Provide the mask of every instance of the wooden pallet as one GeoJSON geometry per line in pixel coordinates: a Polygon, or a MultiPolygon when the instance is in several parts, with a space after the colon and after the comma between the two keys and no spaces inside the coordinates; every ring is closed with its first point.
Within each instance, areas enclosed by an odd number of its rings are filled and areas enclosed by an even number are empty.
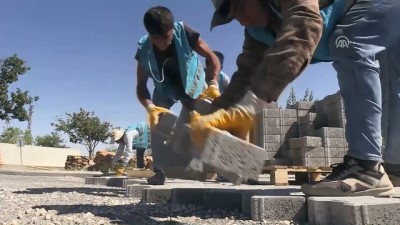
{"type": "Polygon", "coordinates": [[[306,182],[315,181],[320,181],[322,174],[327,173],[331,173],[332,169],[329,167],[317,167],[295,166],[288,166],[273,165],[264,167],[264,172],[270,173],[271,184],[276,185],[289,185],[289,181],[288,174],[295,174],[295,184],[301,184],[306,182]]]}

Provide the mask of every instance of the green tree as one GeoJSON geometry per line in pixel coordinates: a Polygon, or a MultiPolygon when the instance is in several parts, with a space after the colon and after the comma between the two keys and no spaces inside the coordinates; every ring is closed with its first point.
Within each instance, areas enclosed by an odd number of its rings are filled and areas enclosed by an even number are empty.
{"type": "Polygon", "coordinates": [[[28,125],[27,129],[29,130],[33,130],[31,129],[32,127],[32,118],[34,110],[34,105],[33,103],[38,100],[38,97],[29,97],[29,101],[27,110],[28,114],[26,115],[28,115],[27,119],[28,125]]]}
{"type": "Polygon", "coordinates": [[[22,132],[24,133],[22,134],[23,138],[24,141],[26,145],[32,145],[33,143],[33,137],[31,132],[32,131],[28,129],[22,132]]]}
{"type": "Polygon", "coordinates": [[[303,97],[302,101],[311,101],[309,102],[313,101],[313,92],[309,90],[309,89],[308,87],[305,91],[304,97],[303,97]]]}
{"type": "Polygon", "coordinates": [[[297,101],[296,95],[293,86],[291,89],[291,93],[290,91],[289,96],[286,103],[286,108],[287,108],[292,105],[296,103],[297,101]]]}
{"type": "Polygon", "coordinates": [[[3,133],[0,134],[0,142],[5,143],[16,144],[20,137],[21,138],[23,139],[25,144],[27,145],[31,145],[32,143],[32,139],[33,139],[30,131],[28,130],[22,130],[19,128],[13,127],[9,127],[4,129],[3,133]]]}
{"type": "Polygon", "coordinates": [[[35,139],[35,145],[39,146],[48,147],[62,148],[66,148],[66,146],[64,144],[65,141],[62,138],[58,132],[57,132],[54,131],[49,134],[42,136],[37,136],[35,139]]]}
{"type": "Polygon", "coordinates": [[[92,156],[96,147],[101,141],[103,144],[108,137],[109,132],[112,128],[111,124],[107,122],[103,122],[92,112],[87,112],[80,107],[80,111],[76,113],[65,113],[67,119],[57,118],[56,122],[51,124],[55,127],[55,131],[61,131],[67,134],[69,137],[70,142],[84,145],[88,151],[90,157],[92,156]]]}
{"type": "Polygon", "coordinates": [[[29,117],[28,108],[26,108],[34,102],[39,100],[39,97],[35,96],[35,97],[30,96],[28,91],[23,91],[17,88],[15,92],[8,91],[10,84],[17,82],[20,76],[26,73],[30,69],[23,60],[14,55],[14,56],[3,59],[0,59],[0,120],[9,121],[13,119],[17,119],[20,121],[27,121],[29,117]]]}

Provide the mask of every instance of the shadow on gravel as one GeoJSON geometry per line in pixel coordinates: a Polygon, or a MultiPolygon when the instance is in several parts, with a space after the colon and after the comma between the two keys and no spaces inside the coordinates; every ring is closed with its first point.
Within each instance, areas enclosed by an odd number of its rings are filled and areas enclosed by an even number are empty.
{"type": "MultiPolygon", "coordinates": [[[[32,208],[43,208],[47,210],[57,210],[57,215],[74,214],[81,214],[90,213],[97,217],[109,218],[113,224],[136,225],[181,225],[188,224],[177,221],[175,217],[179,216],[182,217],[189,216],[187,217],[193,216],[193,212],[185,212],[181,210],[176,212],[171,212],[171,205],[167,204],[151,205],[140,203],[136,205],[132,204],[128,205],[113,205],[115,206],[85,204],[81,205],[39,205],[32,208]],[[167,221],[159,221],[155,218],[163,218],[167,221]],[[168,220],[165,218],[170,217],[168,220]]],[[[83,214],[81,218],[86,218],[83,214]]],[[[86,217],[90,219],[94,217],[86,217]]]]}
{"type": "Polygon", "coordinates": [[[73,187],[69,188],[27,188],[26,190],[22,191],[16,191],[12,193],[19,194],[38,194],[51,193],[58,192],[67,193],[71,193],[75,192],[90,195],[109,197],[117,197],[123,195],[125,195],[125,190],[123,189],[98,188],[82,188],[73,187]]]}

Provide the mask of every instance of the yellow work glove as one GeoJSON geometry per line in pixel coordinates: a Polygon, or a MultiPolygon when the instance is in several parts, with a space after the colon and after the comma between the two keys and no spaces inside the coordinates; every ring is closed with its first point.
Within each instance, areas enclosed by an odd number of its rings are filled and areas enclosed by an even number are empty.
{"type": "Polygon", "coordinates": [[[114,165],[115,175],[118,176],[123,176],[125,171],[125,167],[122,166],[121,163],[118,163],[114,165]]]}
{"type": "Polygon", "coordinates": [[[213,100],[221,95],[220,94],[220,93],[218,85],[216,82],[214,82],[210,84],[205,92],[201,94],[200,95],[198,99],[209,99],[213,100]]]}
{"type": "Polygon", "coordinates": [[[194,110],[190,112],[190,119],[189,124],[191,124],[197,122],[202,116],[196,111],[194,110]]]}
{"type": "Polygon", "coordinates": [[[191,136],[192,140],[200,149],[204,148],[204,144],[208,137],[210,130],[210,126],[222,130],[227,131],[233,135],[244,140],[246,139],[247,134],[255,122],[257,112],[261,111],[263,105],[250,90],[243,98],[239,103],[227,109],[220,109],[213,113],[205,116],[201,116],[201,115],[194,111],[191,112],[190,127],[191,125],[191,136]]]}
{"type": "Polygon", "coordinates": [[[153,104],[149,104],[146,108],[149,116],[149,120],[150,126],[151,129],[155,127],[158,124],[160,115],[163,113],[166,113],[171,112],[167,109],[162,107],[156,106],[153,104]]]}

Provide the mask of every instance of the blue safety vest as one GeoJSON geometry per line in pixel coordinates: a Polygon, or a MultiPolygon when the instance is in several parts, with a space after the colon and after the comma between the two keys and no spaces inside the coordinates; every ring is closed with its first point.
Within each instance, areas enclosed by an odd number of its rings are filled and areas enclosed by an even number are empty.
{"type": "Polygon", "coordinates": [[[138,135],[133,141],[132,145],[134,149],[136,149],[140,148],[145,149],[149,148],[150,144],[150,132],[149,125],[145,122],[139,122],[141,123],[136,123],[129,126],[129,127],[125,129],[125,133],[126,132],[136,129],[137,130],[139,134],[138,135]]]}
{"type": "Polygon", "coordinates": [[[224,79],[225,81],[224,77],[227,76],[223,71],[220,71],[219,78],[218,76],[218,81],[219,89],[221,93],[224,91],[224,79]]]}
{"type": "MultiPolygon", "coordinates": [[[[197,99],[202,92],[205,79],[205,75],[203,67],[197,54],[189,45],[184,28],[183,21],[178,23],[174,23],[174,27],[173,40],[175,45],[179,66],[180,75],[186,94],[193,99],[197,99]]],[[[157,90],[166,95],[173,98],[175,97],[173,87],[169,87],[165,82],[161,82],[163,78],[161,71],[159,71],[153,49],[153,45],[148,35],[144,35],[139,41],[139,52],[140,62],[143,67],[146,74],[153,79],[154,85],[157,90]]]]}

